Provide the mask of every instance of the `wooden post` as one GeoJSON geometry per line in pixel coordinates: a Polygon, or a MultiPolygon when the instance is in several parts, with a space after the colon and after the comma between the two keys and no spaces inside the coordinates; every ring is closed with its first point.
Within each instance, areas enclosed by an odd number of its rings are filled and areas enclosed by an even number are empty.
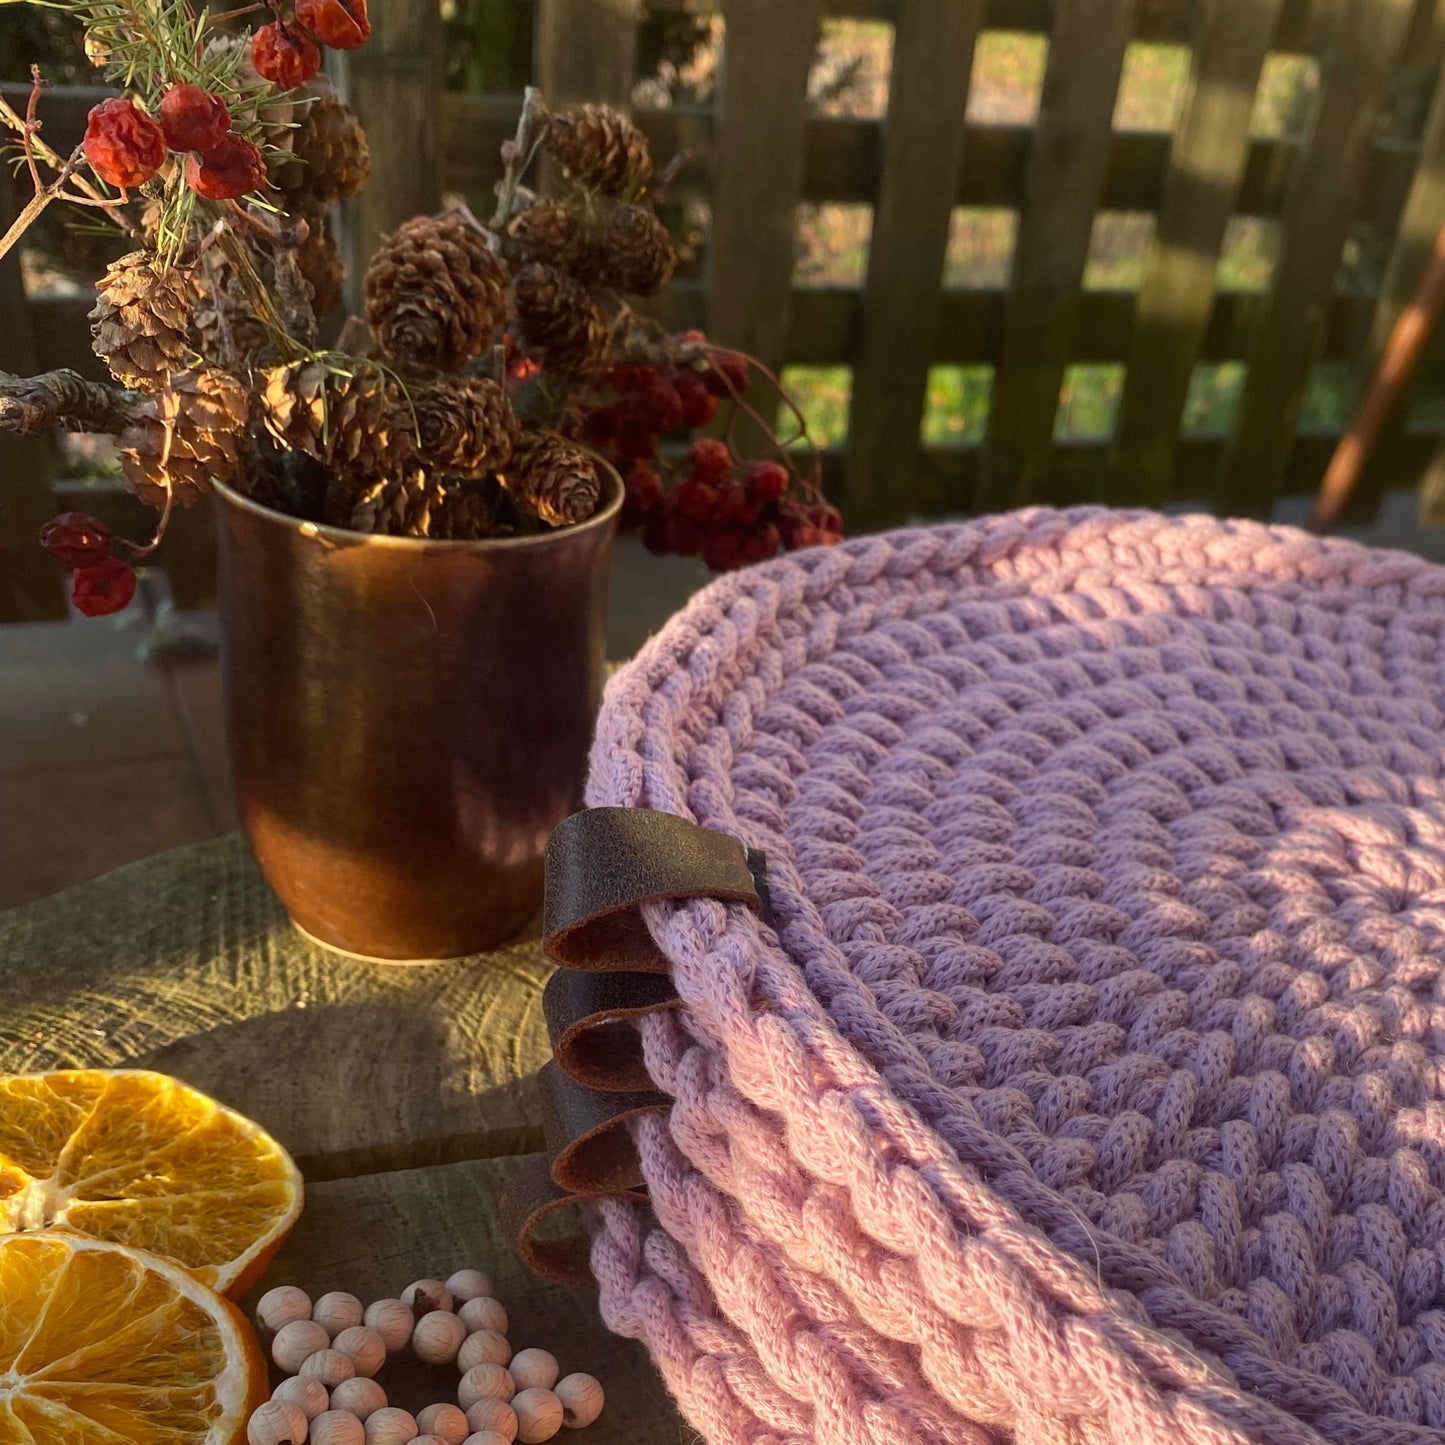
{"type": "MultiPolygon", "coordinates": [[[[55,447],[48,439],[0,436],[0,622],[37,620],[63,617],[66,612],[63,587],[64,569],[38,546],[38,531],[57,510],[50,491],[55,447]]],[[[25,297],[18,248],[0,263],[0,334],[4,339],[4,365],[18,374],[33,374],[40,369],[31,312],[25,297]]],[[[16,185],[9,166],[0,167],[0,232],[18,212],[16,185]]]]}
{"type": "Polygon", "coordinates": [[[551,107],[559,108],[587,101],[604,102],[626,109],[636,76],[637,29],[641,14],[641,0],[537,0],[535,44],[537,82],[551,107]]]}
{"type": "Polygon", "coordinates": [[[440,201],[443,67],[443,29],[437,0],[386,0],[371,6],[372,35],[366,46],[345,56],[340,78],[343,90],[365,126],[374,164],[369,186],[345,212],[348,272],[353,289],[381,236],[412,215],[435,211],[440,201]]]}
{"type": "Polygon", "coordinates": [[[1223,460],[1213,501],[1222,513],[1269,517],[1295,442],[1295,427],[1311,368],[1320,353],[1333,286],[1365,172],[1376,116],[1385,95],[1391,67],[1414,6],[1411,0],[1351,0],[1337,26],[1323,66],[1319,106],[1308,148],[1301,158],[1283,218],[1283,244],[1269,301],[1258,318],[1247,356],[1247,380],[1235,434],[1223,460]]]}
{"type": "Polygon", "coordinates": [[[903,0],[897,27],[881,179],[870,245],[861,345],[854,375],[842,508],[850,530],[867,530],[907,510],[917,473],[920,428],[939,315],[939,293],[964,143],[966,110],[975,43],[983,16],[982,0],[903,0]]]}
{"type": "Polygon", "coordinates": [[[821,0],[726,0],[723,71],[720,91],[707,310],[709,335],[716,341],[748,351],[775,369],[784,362],[790,322],[796,210],[802,186],[804,142],[808,113],[807,82],[816,42],[821,0]]]}

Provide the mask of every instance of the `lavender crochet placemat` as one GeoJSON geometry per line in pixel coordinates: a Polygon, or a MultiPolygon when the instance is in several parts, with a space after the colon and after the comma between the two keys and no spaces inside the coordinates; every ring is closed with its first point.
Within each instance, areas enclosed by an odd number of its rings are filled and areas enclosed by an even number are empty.
{"type": "Polygon", "coordinates": [[[708,901],[649,909],[687,1010],[645,1023],[648,1068],[674,1108],[637,1126],[652,1206],[597,1205],[593,1260],[609,1325],[646,1341],[688,1416],[711,1443],[877,1445],[881,1442],[1296,1442],[1397,1445],[1445,1439],[1445,571],[1409,557],[1255,525],[1097,511],[1031,511],[799,554],[716,582],[610,683],[594,755],[588,802],[671,810],[768,852],[774,921],[708,901]]]}

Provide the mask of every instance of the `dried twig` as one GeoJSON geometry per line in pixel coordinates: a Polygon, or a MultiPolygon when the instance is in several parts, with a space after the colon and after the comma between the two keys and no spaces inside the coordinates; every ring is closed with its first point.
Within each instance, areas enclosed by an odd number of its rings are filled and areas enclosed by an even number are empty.
{"type": "Polygon", "coordinates": [[[135,393],[113,385],[91,382],[71,369],[61,369],[26,378],[0,371],[0,432],[24,436],[42,435],[56,427],[68,430],[114,434],[123,430],[134,418],[142,399],[135,393]]]}
{"type": "Polygon", "coordinates": [[[529,85],[524,92],[523,105],[514,137],[502,144],[501,153],[504,164],[504,175],[497,187],[497,205],[491,220],[493,249],[500,248],[500,235],[510,220],[517,191],[539,148],[550,115],[540,90],[529,85]]]}

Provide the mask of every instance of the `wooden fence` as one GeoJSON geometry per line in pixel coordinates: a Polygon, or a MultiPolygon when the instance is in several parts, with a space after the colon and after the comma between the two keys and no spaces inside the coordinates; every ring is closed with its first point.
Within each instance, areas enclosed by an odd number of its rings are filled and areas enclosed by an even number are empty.
{"type": "MultiPolygon", "coordinates": [[[[846,366],[852,370],[847,442],[829,457],[830,483],[854,531],[922,515],[969,513],[1032,501],[1164,504],[1197,500],[1219,511],[1267,516],[1281,494],[1313,491],[1337,438],[1299,424],[1312,370],[1323,361],[1367,372],[1417,281],[1445,214],[1445,0],[662,0],[655,8],[721,12],[726,29],[714,101],[636,112],[660,156],[684,149],[712,213],[701,279],[676,286],[666,317],[752,351],[774,366],[846,366]],[[886,121],[819,115],[807,86],[821,26],[842,19],[892,26],[891,86],[886,121]],[[978,40],[988,31],[1033,32],[1049,42],[1038,115],[1027,124],[984,124],[968,114],[978,40]],[[866,277],[857,289],[800,287],[794,277],[801,203],[872,206],[866,277]],[[1130,131],[1116,123],[1116,100],[1131,44],[1187,46],[1190,77],[1172,131],[1130,131]],[[1018,215],[1010,276],[996,288],[947,289],[943,270],[957,207],[1004,207],[1018,215]],[[991,367],[988,425],[976,445],[937,447],[920,440],[931,367],[991,367]],[[1144,212],[1156,218],[1140,280],[1123,290],[1085,285],[1090,239],[1100,212],[1144,212]],[[1299,135],[1259,135],[1251,124],[1262,73],[1277,55],[1308,55],[1318,67],[1312,115],[1299,135]],[[1080,363],[1121,365],[1124,378],[1111,436],[1079,441],[1055,427],[1067,368],[1080,363]],[[1267,287],[1255,292],[1220,289],[1216,268],[1231,217],[1272,218],[1280,238],[1267,287]],[[1231,425],[1220,435],[1185,431],[1181,423],[1196,367],[1241,362],[1245,375],[1231,425]],[[1341,284],[1342,260],[1364,233],[1385,257],[1373,285],[1341,284]]],[[[443,36],[437,0],[380,0],[372,45],[350,57],[344,80],[369,129],[377,168],[350,222],[361,254],[394,222],[457,191],[484,208],[519,97],[441,93],[443,36]]],[[[643,0],[536,0],[536,78],[556,105],[587,98],[627,102],[634,88],[643,0]]],[[[1404,408],[1387,430],[1358,496],[1357,514],[1369,515],[1386,486],[1414,485],[1436,454],[1440,429],[1408,424],[1404,408]]],[[[73,335],[48,321],[34,328],[40,362],[75,351],[73,335]]],[[[1420,387],[1445,383],[1445,345],[1427,354],[1420,387]]]]}

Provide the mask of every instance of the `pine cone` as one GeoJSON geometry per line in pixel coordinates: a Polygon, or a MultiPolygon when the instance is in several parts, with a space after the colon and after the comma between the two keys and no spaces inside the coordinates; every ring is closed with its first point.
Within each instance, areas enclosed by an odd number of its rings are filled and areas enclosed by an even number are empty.
{"type": "Polygon", "coordinates": [[[365,281],[367,319],[382,351],[398,365],[453,371],[486,349],[505,320],[507,271],[480,231],[454,216],[412,218],[383,240],[368,268],[365,281]]]}
{"type": "Polygon", "coordinates": [[[601,479],[594,457],[574,443],[553,432],[531,431],[522,433],[509,467],[499,477],[521,504],[535,512],[544,523],[558,527],[579,523],[591,517],[597,508],[601,490],[601,479]]]}
{"type": "Polygon", "coordinates": [[[324,206],[361,191],[370,176],[372,162],[368,143],[357,113],[336,95],[329,82],[318,76],[307,87],[314,97],[297,108],[295,128],[291,131],[290,157],[273,165],[272,182],[292,200],[303,199],[312,206],[324,206]]]}
{"type": "Polygon", "coordinates": [[[424,465],[470,478],[505,465],[511,457],[521,426],[503,387],[491,379],[478,377],[453,377],[413,389],[411,399],[417,427],[417,451],[424,465]]]}
{"type": "Polygon", "coordinates": [[[249,449],[248,428],[251,399],[246,386],[226,372],[215,368],[173,374],[169,391],[146,399],[143,413],[118,438],[125,484],[142,501],[155,507],[163,506],[169,493],[178,505],[189,506],[210,490],[213,478],[228,482],[234,480],[249,449]]]}
{"type": "Polygon", "coordinates": [[[251,307],[233,270],[223,258],[211,257],[196,274],[192,321],[197,348],[205,361],[220,367],[243,368],[253,366],[271,343],[271,338],[251,307]]]}
{"type": "Polygon", "coordinates": [[[433,512],[440,508],[446,490],[445,485],[414,462],[397,473],[365,484],[357,496],[348,524],[355,531],[379,535],[429,537],[433,512]]]}
{"type": "Polygon", "coordinates": [[[135,250],[111,264],[99,284],[97,303],[91,312],[93,348],[123,385],[146,391],[158,390],[172,372],[186,371],[195,360],[196,350],[189,335],[195,283],[189,271],[159,266],[147,252],[135,250]]]}
{"type": "Polygon", "coordinates": [[[551,118],[543,142],[578,186],[610,196],[626,197],[638,194],[652,177],[654,167],[645,136],[631,120],[613,107],[591,103],[580,105],[551,118]]]}
{"type": "Polygon", "coordinates": [[[429,536],[441,540],[474,541],[514,535],[516,529],[499,515],[499,501],[507,505],[494,479],[484,478],[474,486],[449,479],[439,507],[433,508],[430,519],[429,536]]]}
{"type": "Polygon", "coordinates": [[[308,236],[296,254],[301,274],[311,289],[313,313],[319,321],[329,316],[342,306],[345,272],[339,246],[331,233],[324,210],[307,210],[299,216],[308,223],[308,236]]]}
{"type": "Polygon", "coordinates": [[[411,453],[411,436],[399,387],[377,366],[360,360],[346,373],[314,360],[277,367],[266,373],[264,389],[260,397],[261,418],[268,433],[280,444],[315,458],[334,473],[353,479],[381,474],[411,453]]]}
{"type": "Polygon", "coordinates": [[[526,352],[545,367],[558,372],[577,372],[604,361],[609,346],[608,321],[583,285],[556,268],[532,262],[518,271],[513,285],[516,321],[526,352]]]}
{"type": "Polygon", "coordinates": [[[513,218],[508,229],[526,262],[536,262],[555,267],[581,279],[589,257],[589,235],[580,217],[565,203],[554,199],[540,198],[513,218]]]}
{"type": "Polygon", "coordinates": [[[671,281],[677,258],[674,242],[666,227],[647,205],[622,205],[615,208],[609,218],[599,245],[599,282],[616,290],[644,297],[655,296],[671,281]]]}

